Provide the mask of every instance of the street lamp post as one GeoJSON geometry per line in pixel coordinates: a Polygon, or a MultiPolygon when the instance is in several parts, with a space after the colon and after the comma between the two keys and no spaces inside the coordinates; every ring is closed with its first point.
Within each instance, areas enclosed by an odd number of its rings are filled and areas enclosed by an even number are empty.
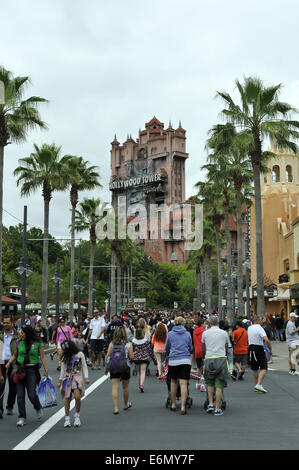
{"type": "Polygon", "coordinates": [[[78,275],[77,282],[74,287],[77,289],[78,293],[77,299],[78,303],[78,317],[77,322],[78,320],[78,325],[80,325],[81,315],[81,290],[83,287],[81,284],[81,244],[79,244],[78,249],[78,275]]]}
{"type": "Polygon", "coordinates": [[[246,240],[246,259],[245,263],[246,271],[246,315],[249,320],[250,318],[250,292],[249,288],[250,282],[250,268],[249,249],[249,236],[247,233],[246,240]]]}
{"type": "Polygon", "coordinates": [[[56,320],[59,316],[59,309],[60,311],[59,304],[60,304],[59,299],[60,288],[60,284],[62,281],[62,279],[60,277],[60,260],[58,257],[56,260],[56,270],[53,280],[55,282],[56,286],[56,320]]]}
{"type": "Polygon", "coordinates": [[[22,277],[21,301],[21,322],[22,326],[25,325],[26,298],[26,278],[29,276],[31,272],[27,263],[27,206],[24,206],[23,227],[23,246],[22,257],[18,267],[16,270],[22,277]]]}
{"type": "Polygon", "coordinates": [[[95,294],[96,290],[94,286],[94,278],[93,276],[93,281],[92,296],[92,315],[95,309],[95,294]]]}
{"type": "Polygon", "coordinates": [[[237,275],[235,269],[235,254],[236,252],[233,248],[232,251],[232,276],[231,274],[232,280],[232,304],[233,322],[234,322],[236,318],[235,307],[235,303],[236,287],[236,283],[237,275]]]}

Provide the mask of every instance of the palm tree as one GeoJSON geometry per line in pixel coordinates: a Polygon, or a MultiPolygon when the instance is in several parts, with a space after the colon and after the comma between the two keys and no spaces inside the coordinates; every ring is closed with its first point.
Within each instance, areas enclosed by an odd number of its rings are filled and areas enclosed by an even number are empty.
{"type": "Polygon", "coordinates": [[[0,66],[0,81],[4,86],[4,104],[0,104],[0,313],[2,310],[2,257],[3,203],[3,178],[4,156],[4,149],[10,142],[21,143],[26,141],[29,131],[36,128],[44,129],[48,128],[41,118],[37,108],[40,103],[48,102],[46,99],[36,96],[32,96],[26,99],[23,98],[26,87],[32,83],[28,76],[21,77],[16,77],[9,71],[0,66]]]}
{"type": "Polygon", "coordinates": [[[31,153],[30,157],[23,158],[19,159],[20,166],[15,169],[14,175],[18,177],[17,182],[17,187],[22,183],[21,192],[21,196],[28,197],[40,187],[42,187],[42,193],[44,201],[44,228],[43,251],[42,286],[42,322],[45,327],[46,321],[48,285],[47,287],[48,273],[48,250],[49,228],[49,209],[53,191],[63,189],[61,178],[60,152],[62,148],[57,146],[54,143],[50,145],[44,143],[40,148],[34,143],[35,152],[31,153]]]}
{"type": "Polygon", "coordinates": [[[212,278],[211,261],[215,248],[215,232],[214,227],[212,221],[209,217],[205,217],[203,221],[203,244],[201,249],[203,253],[204,269],[205,275],[205,287],[207,303],[207,308],[209,315],[212,310],[212,278]]]}
{"type": "Polygon", "coordinates": [[[162,274],[158,272],[146,272],[148,273],[144,273],[140,276],[139,287],[139,288],[144,289],[147,291],[147,297],[155,304],[157,301],[161,292],[161,289],[165,288],[165,285],[162,278],[162,274]]]}
{"type": "Polygon", "coordinates": [[[251,185],[253,178],[250,162],[248,161],[247,150],[244,139],[237,135],[235,128],[229,123],[225,125],[216,125],[210,131],[211,136],[208,141],[208,146],[216,152],[210,155],[210,159],[215,162],[223,152],[229,152],[227,156],[227,175],[232,181],[234,186],[236,199],[237,244],[237,271],[238,311],[240,315],[243,315],[243,277],[242,264],[243,260],[242,245],[242,202],[245,202],[244,197],[250,206],[250,196],[253,196],[251,185]]]}
{"type": "Polygon", "coordinates": [[[218,313],[221,320],[223,319],[222,304],[223,291],[221,281],[222,283],[222,264],[221,255],[222,241],[221,224],[224,218],[222,205],[223,199],[223,194],[220,187],[217,182],[207,181],[209,182],[198,182],[195,186],[200,189],[198,194],[200,201],[204,204],[205,210],[205,214],[212,220],[215,230],[218,277],[218,313]]]}
{"type": "Polygon", "coordinates": [[[263,316],[265,312],[264,296],[263,263],[262,232],[262,218],[261,195],[260,179],[263,161],[273,153],[263,151],[263,141],[269,138],[277,143],[277,147],[281,149],[286,148],[297,154],[297,145],[291,140],[299,138],[299,122],[291,119],[291,114],[298,111],[287,103],[279,101],[279,95],[281,91],[282,84],[266,87],[259,77],[245,77],[242,85],[237,79],[235,82],[240,96],[240,105],[236,104],[227,92],[217,92],[217,96],[222,99],[226,107],[221,112],[226,121],[234,125],[240,135],[246,142],[248,154],[251,162],[253,173],[255,200],[256,251],[257,298],[257,316],[263,316]]]}
{"type": "Polygon", "coordinates": [[[196,277],[196,281],[195,298],[196,299],[195,310],[197,312],[199,312],[200,308],[200,304],[202,300],[201,291],[201,283],[203,259],[203,256],[200,250],[193,250],[189,252],[187,262],[187,269],[193,269],[195,268],[196,277]]]}
{"type": "Polygon", "coordinates": [[[85,198],[80,204],[80,209],[75,211],[75,231],[81,232],[89,230],[90,240],[90,254],[89,277],[88,306],[88,316],[92,318],[92,303],[93,289],[94,267],[94,257],[96,244],[97,240],[96,233],[96,226],[103,216],[97,215],[97,213],[101,203],[99,198],[85,198]]]}
{"type": "MultiPolygon", "coordinates": [[[[229,221],[229,215],[231,211],[233,197],[232,188],[232,183],[227,171],[228,163],[227,158],[222,155],[219,155],[215,163],[209,163],[201,167],[202,169],[207,170],[207,181],[209,182],[218,184],[219,188],[223,194],[222,205],[224,214],[226,247],[227,271],[227,314],[231,322],[235,320],[235,313],[232,309],[232,264],[231,239],[229,221]]],[[[212,161],[215,159],[210,155],[208,160],[212,161]]]]}
{"type": "Polygon", "coordinates": [[[72,208],[71,225],[71,258],[70,281],[70,295],[69,317],[72,322],[74,310],[73,306],[74,302],[74,290],[75,256],[75,213],[79,198],[78,191],[91,190],[97,187],[102,187],[99,181],[99,174],[96,166],[88,166],[89,162],[84,160],[81,156],[66,155],[61,159],[62,171],[62,176],[67,186],[70,186],[70,199],[72,208]]]}

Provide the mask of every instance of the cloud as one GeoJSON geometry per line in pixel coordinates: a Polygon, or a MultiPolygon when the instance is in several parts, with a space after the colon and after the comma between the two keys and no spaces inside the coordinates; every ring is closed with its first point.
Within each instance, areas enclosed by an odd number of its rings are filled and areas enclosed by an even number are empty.
{"type": "MultiPolygon", "coordinates": [[[[86,193],[80,197],[94,194],[103,201],[110,202],[108,183],[110,176],[110,144],[116,132],[119,142],[126,140],[127,132],[137,138],[138,131],[154,115],[167,124],[170,118],[174,125],[180,120],[187,131],[187,147],[190,157],[186,164],[186,196],[194,195],[194,185],[203,175],[199,167],[205,163],[206,154],[204,147],[209,128],[218,121],[222,103],[214,99],[216,90],[226,90],[234,94],[234,80],[250,74],[260,75],[268,84],[285,83],[281,98],[298,106],[299,67],[294,59],[297,55],[297,21],[299,8],[295,0],[272,0],[271,4],[254,0],[247,4],[236,0],[225,2],[221,0],[188,0],[184,2],[173,0],[142,2],[136,0],[104,2],[90,0],[84,4],[78,0],[26,0],[2,4],[1,19],[1,32],[6,41],[1,46],[1,64],[18,75],[30,75],[33,83],[27,94],[42,96],[50,100],[49,106],[41,105],[40,111],[50,130],[31,132],[24,145],[10,145],[5,149],[4,186],[4,207],[21,220],[24,204],[28,204],[28,219],[31,224],[43,227],[43,204],[40,190],[29,199],[21,199],[12,174],[20,158],[30,154],[34,143],[53,142],[62,146],[62,152],[80,155],[99,167],[104,188],[94,193],[86,193]]],[[[69,235],[70,206],[68,193],[54,193],[50,209],[50,233],[64,238],[69,235]]],[[[4,223],[8,225],[17,222],[4,212],[4,223]]]]}

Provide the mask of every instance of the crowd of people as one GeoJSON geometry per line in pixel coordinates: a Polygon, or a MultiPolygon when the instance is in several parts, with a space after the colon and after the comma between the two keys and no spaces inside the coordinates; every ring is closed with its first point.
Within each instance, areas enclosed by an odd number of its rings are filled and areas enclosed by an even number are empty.
{"type": "Polygon", "coordinates": [[[231,325],[225,320],[219,320],[217,312],[181,312],[177,314],[165,311],[132,312],[115,315],[110,320],[107,314],[96,309],[92,320],[85,317],[69,322],[67,316],[47,318],[45,327],[41,325],[41,318],[37,315],[28,316],[24,325],[7,315],[3,315],[0,333],[0,420],[4,415],[3,401],[6,381],[8,385],[6,413],[11,416],[16,400],[19,413],[17,427],[26,425],[25,392],[34,407],[38,421],[42,419],[43,413],[36,389],[41,379],[40,371],[43,367],[43,376],[48,377],[48,370],[45,348],[50,345],[50,360],[56,356],[59,381],[57,385],[65,402],[65,427],[70,427],[70,401],[74,397],[76,411],[73,426],[80,426],[81,400],[85,392],[85,384],[89,384],[89,370],[103,369],[105,374],[109,373],[112,385],[113,415],[119,415],[119,385],[122,384],[123,410],[128,411],[133,405],[129,399],[131,371],[137,378],[137,392],[146,393],[146,376],[150,361],[155,364],[157,381],[166,380],[169,389],[170,411],[177,412],[177,397],[180,396],[180,413],[186,416],[190,381],[192,377],[195,381],[195,389],[207,393],[207,412],[219,416],[223,414],[222,404],[223,390],[229,381],[243,381],[246,369],[251,366],[254,392],[267,393],[263,381],[272,358],[271,340],[288,341],[290,374],[299,375],[296,369],[296,358],[299,352],[299,337],[298,316],[292,311],[286,324],[276,322],[281,316],[274,317],[239,318],[231,325]],[[276,332],[273,337],[273,327],[276,332]]]}

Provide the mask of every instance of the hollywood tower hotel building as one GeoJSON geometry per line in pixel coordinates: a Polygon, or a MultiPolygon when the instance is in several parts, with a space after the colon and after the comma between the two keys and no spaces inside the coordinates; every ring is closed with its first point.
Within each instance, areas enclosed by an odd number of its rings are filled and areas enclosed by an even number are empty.
{"type": "Polygon", "coordinates": [[[176,212],[170,215],[167,224],[163,223],[161,228],[161,215],[158,209],[156,222],[150,226],[150,205],[155,204],[156,206],[176,204],[182,204],[185,200],[185,162],[188,157],[186,150],[186,132],[182,127],[180,122],[178,129],[174,129],[170,122],[167,129],[164,129],[164,124],[155,117],[145,125],[145,130],[139,130],[139,136],[135,141],[130,135],[122,145],[115,138],[111,145],[111,172],[110,189],[112,193],[112,203],[117,215],[119,196],[125,196],[126,206],[131,208],[127,213],[127,221],[134,232],[134,238],[138,241],[145,252],[153,262],[177,262],[182,263],[186,262],[187,253],[184,249],[184,239],[179,240],[176,227],[182,222],[175,219],[184,217],[176,212]],[[145,207],[147,222],[142,226],[145,211],[138,210],[141,204],[145,207]]]}

